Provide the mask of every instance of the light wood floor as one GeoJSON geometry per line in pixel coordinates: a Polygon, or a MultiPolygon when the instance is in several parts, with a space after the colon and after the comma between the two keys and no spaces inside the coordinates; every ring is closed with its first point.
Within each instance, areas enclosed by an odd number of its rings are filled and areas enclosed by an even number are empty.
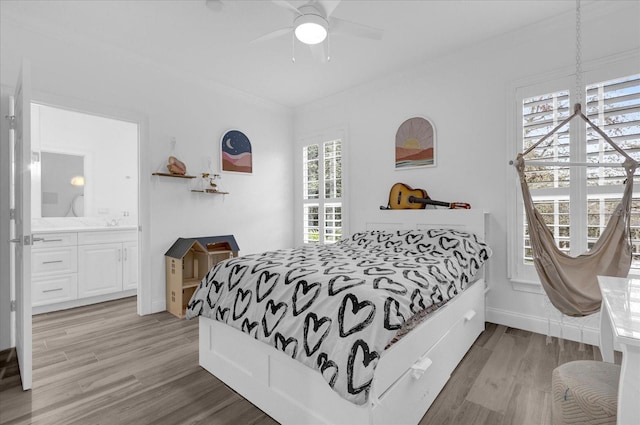
{"type": "MultiPolygon", "coordinates": [[[[14,349],[0,352],[0,424],[137,424],[234,424],[276,424],[273,420],[198,366],[198,321],[179,320],[166,312],[140,317],[136,313],[135,297],[92,306],[33,316],[33,389],[24,393],[21,389],[14,349]]],[[[550,424],[551,371],[558,365],[575,359],[601,359],[597,348],[586,346],[582,351],[577,343],[564,341],[564,349],[560,349],[557,339],[547,346],[545,336],[488,323],[485,332],[478,338],[420,424],[453,425],[550,424]]]]}

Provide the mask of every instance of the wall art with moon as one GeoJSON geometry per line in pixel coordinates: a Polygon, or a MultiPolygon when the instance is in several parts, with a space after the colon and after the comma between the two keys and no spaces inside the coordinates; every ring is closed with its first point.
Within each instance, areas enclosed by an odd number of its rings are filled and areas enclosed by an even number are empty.
{"type": "Polygon", "coordinates": [[[431,121],[423,117],[414,117],[406,120],[400,125],[396,133],[395,148],[395,168],[398,170],[403,169],[436,165],[436,131],[431,121]]]}
{"type": "Polygon", "coordinates": [[[230,130],[225,132],[221,139],[221,151],[222,171],[245,173],[252,174],[252,149],[251,144],[247,136],[239,130],[230,130]]]}

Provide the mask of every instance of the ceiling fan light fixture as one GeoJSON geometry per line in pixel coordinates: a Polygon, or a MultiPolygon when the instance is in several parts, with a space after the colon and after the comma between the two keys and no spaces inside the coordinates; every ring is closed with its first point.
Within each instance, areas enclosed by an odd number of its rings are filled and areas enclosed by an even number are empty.
{"type": "Polygon", "coordinates": [[[305,44],[312,45],[321,43],[326,39],[328,31],[328,23],[326,19],[321,16],[314,14],[303,14],[296,18],[294,23],[295,27],[295,37],[301,42],[305,44]]]}

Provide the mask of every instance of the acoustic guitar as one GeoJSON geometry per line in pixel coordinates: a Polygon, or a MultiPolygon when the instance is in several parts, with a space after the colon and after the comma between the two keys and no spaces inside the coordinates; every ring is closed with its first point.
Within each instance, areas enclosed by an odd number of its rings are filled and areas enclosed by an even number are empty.
{"type": "Polygon", "coordinates": [[[469,209],[472,207],[467,203],[455,202],[451,203],[433,200],[428,195],[426,191],[422,189],[413,189],[407,185],[402,183],[395,183],[390,190],[388,206],[386,207],[380,207],[380,209],[425,209],[426,205],[444,206],[450,209],[469,209]]]}

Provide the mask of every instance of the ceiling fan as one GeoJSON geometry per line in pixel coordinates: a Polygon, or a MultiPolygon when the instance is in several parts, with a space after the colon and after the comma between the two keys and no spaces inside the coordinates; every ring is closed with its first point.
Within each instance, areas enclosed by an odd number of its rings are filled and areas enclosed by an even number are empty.
{"type": "MultiPolygon", "coordinates": [[[[311,0],[298,8],[287,0],[271,0],[272,3],[288,10],[293,13],[293,22],[291,26],[275,30],[253,40],[252,43],[264,42],[291,34],[299,41],[304,44],[309,45],[314,56],[321,61],[331,60],[328,51],[329,47],[325,40],[329,40],[329,35],[340,34],[375,40],[382,40],[383,30],[361,24],[348,21],[333,16],[333,13],[342,0],[311,0]]],[[[214,10],[220,10],[225,0],[207,0],[207,6],[214,10]]],[[[295,63],[295,41],[292,46],[294,50],[292,59],[295,63]]]]}

